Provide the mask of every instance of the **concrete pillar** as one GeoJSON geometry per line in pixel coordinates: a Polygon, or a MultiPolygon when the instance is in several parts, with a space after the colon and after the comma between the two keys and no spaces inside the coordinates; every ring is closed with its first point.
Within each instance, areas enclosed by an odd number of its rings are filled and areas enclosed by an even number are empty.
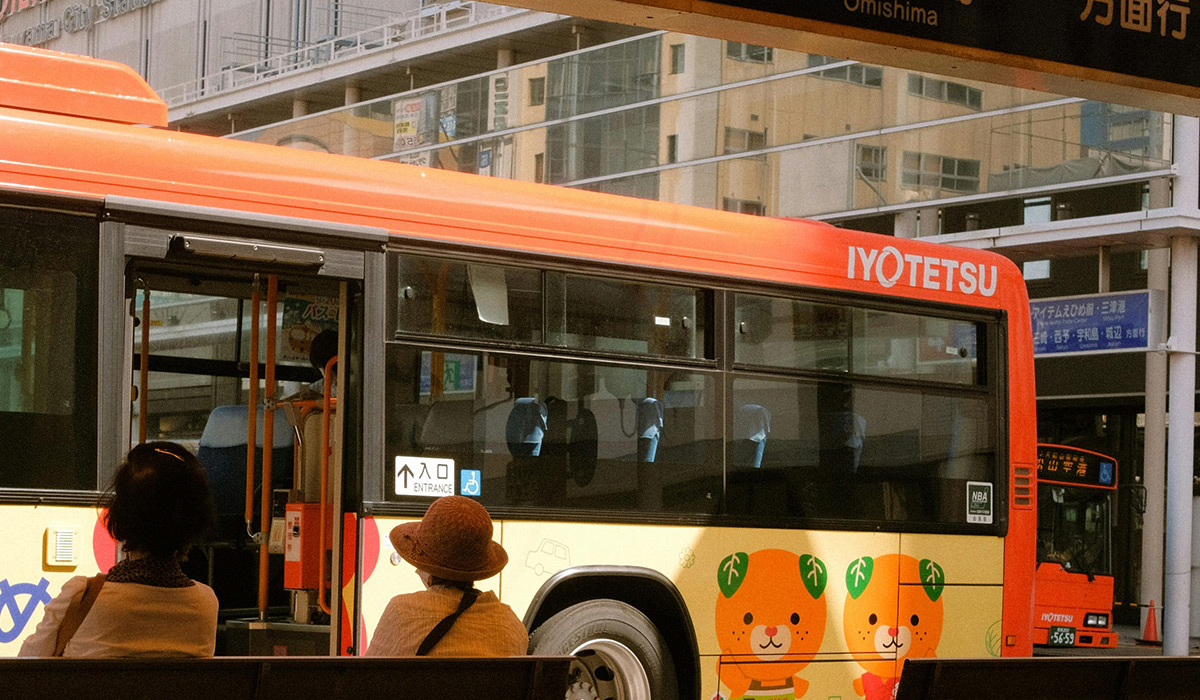
{"type": "Polygon", "coordinates": [[[1111,252],[1108,246],[1100,246],[1098,250],[1098,293],[1108,293],[1111,289],[1111,276],[1110,272],[1111,264],[1111,252]]]}
{"type": "Polygon", "coordinates": [[[1193,238],[1178,236],[1171,241],[1171,303],[1170,320],[1172,349],[1168,359],[1170,380],[1169,403],[1164,597],[1163,654],[1167,656],[1186,656],[1189,650],[1192,565],[1193,461],[1195,375],[1197,267],[1197,242],[1193,238]]]}
{"type": "MultiPolygon", "coordinates": [[[[1200,590],[1192,588],[1192,545],[1194,500],[1192,496],[1194,439],[1197,264],[1197,239],[1178,236],[1172,240],[1170,332],[1173,352],[1169,353],[1169,407],[1164,584],[1164,655],[1183,656],[1188,654],[1191,623],[1192,596],[1200,590]]],[[[1182,215],[1196,215],[1200,201],[1200,121],[1196,117],[1176,117],[1174,123],[1174,154],[1178,175],[1174,184],[1173,207],[1182,215]]]]}
{"type": "Polygon", "coordinates": [[[919,234],[919,219],[918,210],[914,209],[901,211],[894,216],[894,236],[901,238],[916,238],[919,234]]]}
{"type": "Polygon", "coordinates": [[[940,234],[940,213],[938,207],[926,207],[918,210],[918,236],[923,237],[934,236],[940,234]]]}
{"type": "Polygon", "coordinates": [[[293,119],[305,116],[309,113],[310,105],[308,101],[300,98],[294,98],[292,104],[292,117],[293,119]]]}
{"type": "MultiPolygon", "coordinates": [[[[1141,558],[1141,575],[1138,600],[1141,607],[1141,638],[1145,639],[1145,627],[1150,605],[1160,606],[1163,602],[1163,561],[1166,448],[1167,354],[1160,352],[1149,352],[1146,356],[1146,381],[1143,484],[1146,498],[1143,519],[1141,558]]],[[[1169,283],[1169,248],[1148,250],[1148,289],[1166,291],[1169,283]]],[[[1150,347],[1165,341],[1164,338],[1149,338],[1150,347]]],[[[1156,612],[1156,622],[1162,619],[1161,606],[1156,612]]]]}
{"type": "MultiPolygon", "coordinates": [[[[341,153],[347,155],[363,156],[368,154],[360,153],[358,149],[358,134],[352,120],[346,120],[342,127],[342,136],[341,153]]],[[[357,83],[347,82],[344,87],[344,106],[350,106],[362,101],[361,88],[357,83]]]]}
{"type": "Polygon", "coordinates": [[[516,54],[515,50],[507,48],[502,48],[497,50],[497,69],[507,68],[515,64],[516,60],[516,54]]]}

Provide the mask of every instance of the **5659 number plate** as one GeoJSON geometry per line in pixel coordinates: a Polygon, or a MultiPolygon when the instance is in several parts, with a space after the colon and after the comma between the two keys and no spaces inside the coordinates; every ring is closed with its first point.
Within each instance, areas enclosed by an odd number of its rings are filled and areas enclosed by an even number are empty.
{"type": "Polygon", "coordinates": [[[1076,642],[1076,629],[1072,627],[1058,626],[1050,626],[1048,634],[1047,643],[1051,646],[1062,646],[1066,647],[1075,646],[1076,642]]]}

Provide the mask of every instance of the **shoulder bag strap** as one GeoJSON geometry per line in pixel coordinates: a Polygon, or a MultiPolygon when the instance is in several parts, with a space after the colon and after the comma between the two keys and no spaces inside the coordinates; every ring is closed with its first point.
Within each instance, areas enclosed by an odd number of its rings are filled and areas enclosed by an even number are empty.
{"type": "Polygon", "coordinates": [[[99,574],[89,578],[83,594],[79,600],[72,603],[66,611],[57,633],[54,656],[59,657],[63,656],[65,648],[86,617],[97,597],[106,579],[106,574],[99,574]]]}
{"type": "Polygon", "coordinates": [[[465,591],[458,607],[455,611],[441,620],[424,638],[416,652],[416,656],[426,656],[445,635],[462,613],[474,604],[477,598],[481,595],[481,591],[473,588],[465,591]]]}

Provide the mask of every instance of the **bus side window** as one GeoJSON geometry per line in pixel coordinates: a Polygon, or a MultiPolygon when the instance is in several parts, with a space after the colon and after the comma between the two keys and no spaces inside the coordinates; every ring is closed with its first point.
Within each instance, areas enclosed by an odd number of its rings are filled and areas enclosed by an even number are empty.
{"type": "Polygon", "coordinates": [[[771,413],[766,407],[753,403],[739,405],[734,414],[734,430],[733,461],[738,466],[748,466],[756,469],[760,468],[770,426],[771,413]]]}

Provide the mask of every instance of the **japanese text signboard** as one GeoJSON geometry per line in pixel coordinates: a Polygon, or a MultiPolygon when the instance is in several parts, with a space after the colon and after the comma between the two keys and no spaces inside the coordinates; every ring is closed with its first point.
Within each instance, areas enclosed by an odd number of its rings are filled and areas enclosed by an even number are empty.
{"type": "Polygon", "coordinates": [[[1193,3],[1200,9],[1200,0],[726,0],[716,0],[715,4],[876,31],[1029,58],[1200,87],[1200,63],[1193,58],[1200,47],[1200,26],[1193,26],[1200,18],[1191,17],[1193,3]]]}
{"type": "Polygon", "coordinates": [[[1115,489],[1117,477],[1117,463],[1114,458],[1081,449],[1057,445],[1039,444],[1037,448],[1037,477],[1039,481],[1072,484],[1115,489]]]}
{"type": "Polygon", "coordinates": [[[1156,348],[1160,341],[1164,311],[1162,294],[1147,290],[1140,291],[1031,300],[1030,304],[1035,356],[1060,356],[1087,353],[1144,351],[1156,348]]]}
{"type": "Polygon", "coordinates": [[[1200,11],[1200,0],[587,0],[503,0],[504,4],[625,23],[923,71],[1196,116],[1200,116],[1200,48],[1200,11]]]}

